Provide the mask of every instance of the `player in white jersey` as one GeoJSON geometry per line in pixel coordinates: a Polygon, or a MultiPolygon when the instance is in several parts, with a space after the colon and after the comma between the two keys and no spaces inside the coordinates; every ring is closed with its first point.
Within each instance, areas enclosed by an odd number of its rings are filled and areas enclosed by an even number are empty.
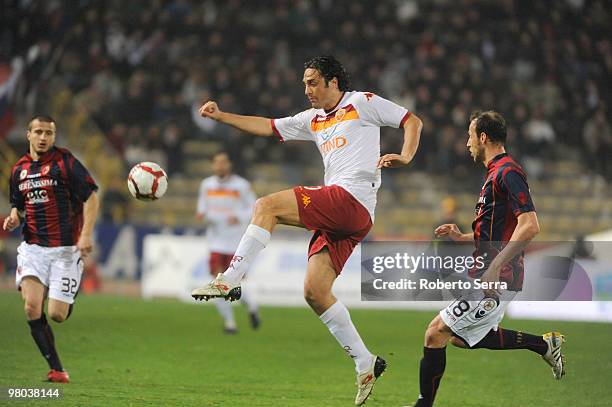
{"type": "MultiPolygon", "coordinates": [[[[224,151],[213,154],[212,161],[212,168],[214,175],[204,179],[199,188],[196,217],[207,224],[206,236],[209,249],[209,271],[215,277],[229,267],[231,260],[251,217],[256,197],[249,182],[245,179],[232,173],[232,164],[228,154],[224,151]]],[[[224,331],[229,334],[236,334],[237,328],[230,302],[219,299],[215,304],[219,313],[224,321],[224,331]]],[[[257,304],[248,292],[242,291],[241,299],[249,310],[251,325],[256,330],[260,324],[257,304]]]]}
{"type": "Polygon", "coordinates": [[[347,308],[333,296],[332,286],[354,248],[368,233],[372,225],[381,168],[401,167],[408,164],[414,156],[418,147],[422,124],[420,119],[403,108],[372,93],[350,91],[348,76],[342,65],[334,57],[325,56],[306,61],[303,79],[306,95],[313,108],[296,115],[280,119],[238,115],[221,111],[214,101],[206,102],[200,109],[200,114],[258,136],[277,136],[282,140],[309,140],[315,142],[323,158],[325,166],[325,185],[316,187],[297,187],[266,196],[257,201],[251,222],[236,251],[230,267],[210,283],[192,292],[192,296],[197,299],[220,297],[232,300],[240,297],[240,281],[254,258],[268,243],[271,231],[279,223],[313,230],[314,234],[309,246],[308,263],[304,286],[304,294],[306,301],[356,364],[358,390],[355,405],[363,404],[372,391],[373,384],[386,368],[386,361],[369,352],[353,324],[347,308]],[[386,154],[380,157],[380,129],[383,125],[404,129],[404,141],[401,154],[386,154]]]}

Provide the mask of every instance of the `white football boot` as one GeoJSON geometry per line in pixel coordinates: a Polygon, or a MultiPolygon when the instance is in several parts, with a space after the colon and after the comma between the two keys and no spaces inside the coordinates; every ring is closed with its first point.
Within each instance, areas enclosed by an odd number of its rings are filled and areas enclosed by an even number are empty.
{"type": "Polygon", "coordinates": [[[239,285],[235,285],[224,279],[223,274],[219,273],[216,278],[204,286],[193,290],[191,294],[192,297],[197,300],[205,300],[207,301],[212,298],[224,298],[225,300],[234,301],[239,300],[241,296],[241,288],[239,285]]]}
{"type": "Polygon", "coordinates": [[[359,406],[363,405],[372,392],[375,382],[384,372],[387,366],[386,361],[378,356],[373,356],[372,366],[367,371],[357,375],[357,383],[358,391],[355,400],[355,405],[359,406]]]}
{"type": "Polygon", "coordinates": [[[565,336],[558,332],[549,332],[542,335],[543,339],[548,345],[548,349],[545,355],[542,355],[542,359],[551,367],[555,379],[560,380],[565,374],[565,358],[561,351],[561,347],[565,340],[565,336]]]}

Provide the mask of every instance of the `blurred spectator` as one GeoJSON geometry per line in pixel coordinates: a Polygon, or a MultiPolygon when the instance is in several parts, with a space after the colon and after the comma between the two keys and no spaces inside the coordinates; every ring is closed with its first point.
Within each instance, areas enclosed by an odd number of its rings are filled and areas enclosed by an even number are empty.
{"type": "Polygon", "coordinates": [[[599,108],[589,120],[585,123],[582,136],[586,150],[586,157],[589,162],[595,165],[595,168],[610,179],[612,179],[612,163],[609,161],[612,156],[612,129],[610,123],[607,121],[605,111],[599,108]]]}
{"type": "Polygon", "coordinates": [[[541,108],[537,108],[530,120],[525,125],[523,129],[525,140],[525,152],[527,155],[540,157],[545,156],[550,156],[549,153],[554,144],[556,136],[553,128],[550,122],[545,119],[541,108]]]}
{"type": "Polygon", "coordinates": [[[102,214],[101,218],[102,222],[121,224],[127,222],[129,218],[131,200],[128,197],[127,186],[125,180],[118,178],[113,178],[107,187],[102,197],[101,208],[102,214]]]}

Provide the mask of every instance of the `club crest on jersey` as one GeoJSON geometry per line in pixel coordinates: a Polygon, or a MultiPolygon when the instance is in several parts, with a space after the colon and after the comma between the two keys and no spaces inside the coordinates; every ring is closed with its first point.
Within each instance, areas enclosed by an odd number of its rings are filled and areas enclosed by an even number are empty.
{"type": "Polygon", "coordinates": [[[27,170],[25,169],[23,169],[20,173],[20,180],[22,180],[26,178],[27,174],[27,170]]]}
{"type": "Polygon", "coordinates": [[[487,297],[482,300],[481,301],[478,305],[477,310],[474,316],[477,320],[482,318],[487,314],[492,311],[497,307],[498,303],[496,299],[490,298],[487,297]]]}
{"type": "Polygon", "coordinates": [[[303,193],[301,194],[303,206],[305,209],[311,202],[311,197],[303,193]]]}
{"type": "Polygon", "coordinates": [[[495,300],[495,299],[490,298],[486,298],[482,301],[481,305],[483,309],[487,312],[488,312],[492,310],[497,307],[497,303],[495,300]]]}
{"type": "Polygon", "coordinates": [[[41,173],[43,175],[47,175],[45,174],[49,173],[50,167],[51,166],[47,165],[43,167],[41,173]]]}
{"type": "Polygon", "coordinates": [[[335,115],[335,120],[339,122],[342,121],[342,120],[346,113],[346,110],[343,108],[342,108],[338,110],[335,115]]]}

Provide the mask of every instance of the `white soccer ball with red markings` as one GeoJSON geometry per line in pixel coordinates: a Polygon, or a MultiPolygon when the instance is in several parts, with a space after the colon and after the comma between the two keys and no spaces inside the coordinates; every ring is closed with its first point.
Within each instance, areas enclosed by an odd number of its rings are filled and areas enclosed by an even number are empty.
{"type": "Polygon", "coordinates": [[[133,167],[129,173],[127,181],[129,191],[137,200],[148,201],[159,199],[165,194],[168,185],[167,174],[158,164],[151,162],[141,162],[133,167]]]}

